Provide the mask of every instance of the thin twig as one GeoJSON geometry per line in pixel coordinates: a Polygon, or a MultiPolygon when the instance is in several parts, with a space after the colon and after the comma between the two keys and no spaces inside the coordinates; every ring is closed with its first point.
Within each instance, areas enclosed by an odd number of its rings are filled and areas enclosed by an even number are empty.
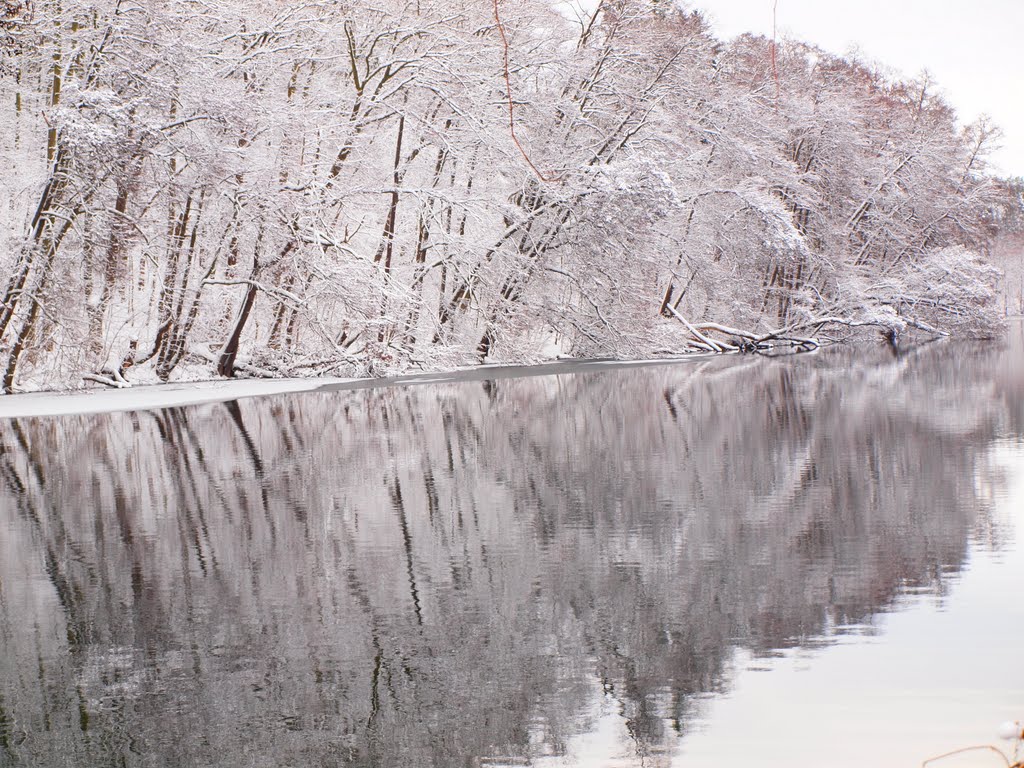
{"type": "Polygon", "coordinates": [[[503,43],[504,71],[504,77],[506,84],[506,92],[509,116],[509,127],[512,140],[536,176],[542,181],[550,183],[559,181],[558,177],[548,177],[537,168],[520,142],[515,132],[514,105],[512,93],[509,63],[509,43],[499,13],[498,0],[494,0],[493,4],[495,21],[503,43]]]}
{"type": "Polygon", "coordinates": [[[951,751],[928,759],[922,762],[922,768],[930,763],[956,755],[972,751],[985,750],[989,750],[997,754],[1004,762],[1007,768],[1013,768],[1009,760],[1003,752],[997,748],[991,745],[978,745],[951,751]]]}

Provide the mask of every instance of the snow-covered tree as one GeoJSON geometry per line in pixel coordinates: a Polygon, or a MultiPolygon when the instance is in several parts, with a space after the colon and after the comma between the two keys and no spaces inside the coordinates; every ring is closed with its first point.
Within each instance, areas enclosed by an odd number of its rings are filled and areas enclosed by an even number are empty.
{"type": "Polygon", "coordinates": [[[448,367],[480,360],[530,361],[552,354],[632,356],[814,335],[824,327],[933,332],[988,332],[997,320],[988,265],[1000,189],[987,175],[983,160],[997,133],[985,121],[962,129],[928,78],[899,82],[863,64],[796,43],[745,36],[726,44],[715,39],[699,14],[655,0],[605,0],[577,24],[545,0],[491,3],[387,0],[371,5],[319,0],[299,5],[231,0],[91,4],[80,0],[0,3],[0,273],[0,367],[5,391],[98,382],[112,384],[210,376],[356,374],[448,367]]]}

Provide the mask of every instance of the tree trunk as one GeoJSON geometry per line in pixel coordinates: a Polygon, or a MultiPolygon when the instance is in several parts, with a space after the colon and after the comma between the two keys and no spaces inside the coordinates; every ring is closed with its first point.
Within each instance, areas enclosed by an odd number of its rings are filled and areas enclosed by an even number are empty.
{"type": "Polygon", "coordinates": [[[246,294],[238,313],[235,323],[229,338],[221,350],[217,365],[217,374],[231,379],[235,372],[235,366],[241,335],[255,303],[258,290],[256,280],[260,269],[258,261],[254,261],[254,264],[246,294]]]}

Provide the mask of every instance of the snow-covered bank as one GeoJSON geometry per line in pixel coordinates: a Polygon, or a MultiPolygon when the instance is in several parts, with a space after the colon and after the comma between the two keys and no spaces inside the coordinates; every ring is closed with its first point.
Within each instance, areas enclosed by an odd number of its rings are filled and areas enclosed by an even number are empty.
{"type": "Polygon", "coordinates": [[[341,383],[344,379],[265,379],[243,380],[229,380],[148,385],[119,389],[87,390],[60,393],[40,392],[0,396],[0,418],[65,415],[154,409],[232,400],[250,397],[318,389],[327,382],[341,383]]]}
{"type": "Polygon", "coordinates": [[[145,385],[119,389],[98,389],[67,392],[38,392],[0,396],[0,418],[51,416],[159,409],[297,392],[332,391],[412,384],[465,381],[575,373],[602,368],[617,368],[678,363],[682,359],[701,359],[708,356],[700,354],[677,358],[626,361],[604,360],[568,360],[532,365],[487,365],[454,371],[405,375],[383,378],[330,378],[238,379],[145,385]]]}

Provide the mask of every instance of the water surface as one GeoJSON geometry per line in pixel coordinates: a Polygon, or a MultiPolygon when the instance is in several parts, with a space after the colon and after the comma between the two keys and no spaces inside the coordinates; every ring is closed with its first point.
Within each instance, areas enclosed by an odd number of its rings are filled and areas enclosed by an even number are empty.
{"type": "Polygon", "coordinates": [[[895,356],[883,349],[837,350],[786,358],[732,357],[658,366],[299,394],[144,412],[0,420],[0,766],[92,766],[811,765],[915,765],[932,754],[989,738],[999,720],[1024,716],[1022,496],[1024,488],[1024,371],[1019,339],[1007,348],[939,344],[895,356]]]}

